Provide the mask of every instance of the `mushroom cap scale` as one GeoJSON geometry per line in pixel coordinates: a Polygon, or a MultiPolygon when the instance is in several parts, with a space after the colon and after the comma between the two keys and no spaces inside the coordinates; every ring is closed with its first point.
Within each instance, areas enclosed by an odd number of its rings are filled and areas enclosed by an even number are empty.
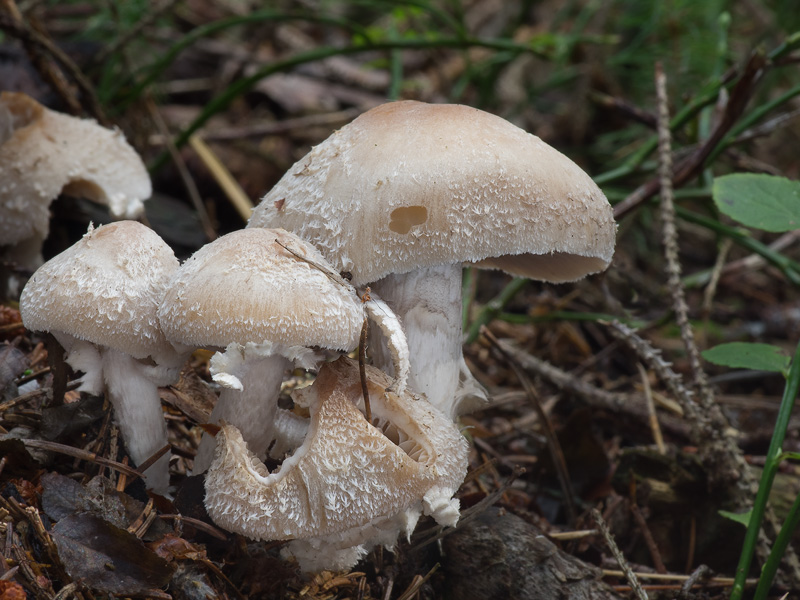
{"type": "Polygon", "coordinates": [[[573,280],[606,268],[612,257],[616,230],[611,207],[599,188],[577,165],[538,138],[489,113],[461,105],[433,105],[411,101],[387,103],[365,113],[324,141],[293,166],[257,207],[247,227],[283,227],[313,242],[337,269],[351,272],[356,286],[375,281],[391,273],[405,273],[420,267],[467,262],[527,277],[557,282],[573,280]]]}
{"type": "Polygon", "coordinates": [[[135,221],[120,221],[89,230],[81,240],[37,269],[21,294],[20,307],[25,327],[33,331],[58,331],[79,339],[125,352],[138,359],[172,353],[172,348],[161,331],[157,317],[158,304],[169,279],[178,267],[178,262],[169,246],[151,229],[135,221]]]}
{"type": "Polygon", "coordinates": [[[170,284],[159,311],[161,324],[169,340],[188,345],[226,347],[232,342],[243,346],[268,342],[288,346],[317,346],[333,349],[350,350],[356,346],[364,315],[362,305],[351,287],[332,280],[325,259],[311,246],[283,230],[247,229],[228,234],[203,247],[182,265],[170,284]]]}
{"type": "Polygon", "coordinates": [[[49,226],[49,203],[61,193],[84,196],[96,202],[108,205],[113,217],[131,219],[140,216],[143,211],[142,201],[150,197],[152,190],[149,176],[142,161],[119,130],[106,129],[92,120],[74,117],[49,110],[23,93],[1,92],[0,97],[0,237],[3,244],[13,244],[34,236],[45,237],[49,226]]]}
{"type": "Polygon", "coordinates": [[[217,454],[206,477],[206,506],[212,519],[220,526],[255,539],[304,539],[322,537],[341,532],[348,545],[369,542],[354,535],[354,530],[365,528],[377,520],[393,517],[415,506],[421,506],[423,497],[433,488],[447,489],[449,499],[466,474],[467,445],[455,425],[424,401],[383,391],[392,381],[370,366],[369,381],[373,414],[391,424],[399,445],[390,440],[382,431],[366,421],[354,402],[360,395],[357,364],[348,358],[324,365],[313,386],[298,401],[309,405],[311,420],[306,440],[281,466],[279,471],[270,474],[248,449],[235,428],[224,424],[218,435],[217,454]]]}

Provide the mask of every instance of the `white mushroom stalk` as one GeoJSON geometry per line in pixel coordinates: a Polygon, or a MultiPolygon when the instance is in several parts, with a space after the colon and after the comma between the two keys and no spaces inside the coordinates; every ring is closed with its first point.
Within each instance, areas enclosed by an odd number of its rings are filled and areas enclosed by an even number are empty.
{"type": "MultiPolygon", "coordinates": [[[[166,425],[161,408],[157,387],[176,379],[187,354],[177,352],[165,338],[158,324],[156,311],[169,279],[179,264],[171,250],[153,231],[137,222],[123,221],[92,229],[76,244],[40,267],[23,290],[20,306],[24,324],[31,331],[50,331],[66,350],[66,362],[83,373],[81,391],[97,394],[106,389],[129,454],[136,464],[141,464],[168,443],[166,425]]],[[[169,486],[168,462],[170,457],[169,452],[144,472],[147,486],[163,494],[169,486]]]]}
{"type": "MultiPolygon", "coordinates": [[[[223,419],[241,430],[252,451],[262,460],[273,443],[279,448],[286,446],[282,431],[272,425],[278,414],[277,402],[283,373],[291,364],[314,369],[321,358],[311,348],[348,352],[357,346],[364,317],[364,305],[352,286],[338,276],[313,247],[283,230],[251,229],[230,233],[200,249],[180,268],[171,282],[158,313],[162,327],[171,341],[185,345],[227,349],[212,360],[213,378],[224,387],[211,417],[212,423],[223,419]]],[[[205,434],[195,457],[194,473],[203,472],[211,462],[215,441],[205,434]]],[[[394,323],[396,331],[386,330],[395,344],[406,343],[399,323],[384,306],[385,323],[394,323]]],[[[404,346],[394,354],[408,358],[404,346]]]]}
{"type": "MultiPolygon", "coordinates": [[[[460,275],[464,262],[542,281],[567,282],[604,270],[612,259],[616,229],[610,204],[595,183],[573,162],[536,137],[498,117],[470,107],[405,101],[385,104],[366,112],[319,144],[293,166],[256,207],[247,228],[282,227],[313,243],[337,271],[350,272],[354,286],[372,285],[399,316],[408,337],[411,361],[410,380],[442,411],[454,416],[475,408],[484,394],[468,371],[461,352],[460,275]]],[[[379,355],[375,362],[388,369],[389,359],[379,355]]]]}
{"type": "Polygon", "coordinates": [[[2,92],[0,96],[0,215],[0,245],[18,245],[9,255],[25,266],[34,267],[41,263],[41,245],[49,231],[49,204],[61,193],[83,197],[108,206],[113,218],[135,219],[143,213],[143,201],[151,196],[151,183],[146,169],[141,159],[119,130],[105,128],[88,119],[81,119],[47,109],[24,93],[2,92]]]}
{"type": "MultiPolygon", "coordinates": [[[[485,392],[466,367],[462,353],[461,294],[461,263],[420,269],[404,275],[391,275],[374,284],[373,288],[392,301],[392,308],[403,323],[408,344],[410,369],[409,388],[422,394],[443,413],[454,419],[468,407],[473,408],[486,401],[485,392]]],[[[374,364],[389,373],[393,367],[381,344],[377,344],[373,356],[374,364]]]]}
{"type": "Polygon", "coordinates": [[[310,422],[306,440],[271,474],[249,449],[236,428],[225,424],[217,435],[217,452],[206,478],[206,506],[210,516],[221,527],[259,540],[295,540],[287,546],[288,553],[296,557],[305,571],[349,568],[376,543],[392,547],[400,533],[410,535],[420,514],[429,514],[442,525],[454,525],[459,517],[458,501],[451,498],[466,475],[468,446],[453,422],[422,399],[389,391],[390,377],[368,366],[368,384],[374,423],[368,423],[364,417],[358,363],[345,357],[323,366],[313,385],[295,394],[296,403],[309,407],[310,422]]]}

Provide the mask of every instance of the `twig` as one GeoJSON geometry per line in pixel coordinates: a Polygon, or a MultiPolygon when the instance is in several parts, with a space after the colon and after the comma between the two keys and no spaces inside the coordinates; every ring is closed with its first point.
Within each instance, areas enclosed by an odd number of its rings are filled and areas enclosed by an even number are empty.
{"type": "Polygon", "coordinates": [[[661,201],[661,211],[664,251],[667,264],[668,286],[671,292],[676,318],[687,353],[694,380],[694,387],[699,392],[700,400],[704,407],[713,401],[712,393],[701,365],[699,352],[694,339],[694,335],[688,317],[688,308],[681,280],[681,269],[678,257],[678,249],[672,181],[672,163],[666,78],[660,63],[656,63],[656,94],[658,101],[658,138],[659,174],[661,201]]]}
{"type": "Polygon", "coordinates": [[[75,114],[80,114],[81,108],[73,93],[68,88],[61,72],[51,64],[46,63],[40,54],[40,50],[45,50],[69,75],[83,95],[87,110],[100,124],[109,125],[92,85],[75,63],[43,32],[28,24],[22,16],[13,0],[0,0],[0,28],[11,36],[21,40],[37,69],[75,114]]]}
{"type": "Polygon", "coordinates": [[[732,246],[733,242],[731,238],[724,238],[721,244],[715,264],[711,272],[709,281],[704,291],[702,309],[703,314],[706,318],[710,315],[713,301],[721,275],[725,268],[725,261],[732,246]]]}
{"type": "Polygon", "coordinates": [[[540,420],[555,469],[564,496],[569,522],[573,524],[577,522],[577,513],[574,498],[574,494],[565,458],[550,418],[542,407],[537,394],[529,378],[521,366],[511,354],[506,353],[489,329],[483,326],[480,333],[496,348],[510,366],[521,383],[540,420]]]}
{"type": "Polygon", "coordinates": [[[639,580],[625,559],[615,542],[605,521],[600,513],[597,509],[592,509],[591,514],[606,542],[612,554],[622,570],[631,587],[639,600],[648,600],[648,596],[643,589],[639,580]]]}
{"type": "Polygon", "coordinates": [[[637,362],[637,366],[642,380],[651,429],[659,454],[664,455],[666,451],[655,407],[647,373],[641,363],[637,362]]]}
{"type": "Polygon", "coordinates": [[[687,598],[691,590],[702,580],[709,580],[712,572],[708,566],[703,564],[698,567],[694,571],[686,580],[682,586],[680,592],[675,600],[682,600],[683,598],[687,598]]]}
{"type": "Polygon", "coordinates": [[[127,475],[132,478],[141,477],[141,473],[133,468],[118,462],[105,458],[94,453],[54,442],[28,439],[29,440],[22,440],[25,446],[72,456],[81,460],[92,462],[112,468],[127,475]]]}
{"type": "MultiPolygon", "coordinates": [[[[599,407],[617,413],[625,413],[645,423],[649,422],[649,414],[642,402],[624,394],[611,393],[591,385],[575,377],[571,374],[532,355],[516,348],[504,340],[497,341],[506,353],[512,355],[523,368],[544,378],[560,389],[580,397],[583,401],[592,406],[599,407]]],[[[686,438],[691,439],[690,431],[682,419],[677,419],[669,415],[662,415],[660,422],[661,427],[673,434],[686,438]]]]}
{"type": "Polygon", "coordinates": [[[213,151],[198,134],[193,134],[189,139],[189,144],[207,168],[228,199],[242,219],[247,223],[253,211],[253,203],[235,179],[213,151]]]}
{"type": "MultiPolygon", "coordinates": [[[[702,146],[685,159],[680,162],[671,179],[673,187],[679,187],[691,179],[701,171],[706,160],[742,114],[767,64],[767,59],[762,52],[756,52],[750,58],[737,82],[734,86],[724,113],[717,126],[702,146]]],[[[614,217],[619,219],[638,206],[658,193],[661,185],[661,177],[655,177],[638,188],[625,199],[614,207],[614,217]]]]}
{"type": "Polygon", "coordinates": [[[416,575],[409,586],[396,600],[411,600],[425,582],[429,580],[432,575],[437,571],[441,564],[436,563],[425,576],[416,575]]]}
{"type": "Polygon", "coordinates": [[[693,396],[692,392],[685,387],[681,377],[674,372],[670,363],[662,358],[660,350],[656,349],[633,329],[617,321],[606,323],[609,328],[610,333],[615,337],[625,342],[649,368],[653,370],[662,382],[669,389],[673,396],[680,404],[691,426],[693,443],[698,444],[701,430],[700,426],[701,412],[693,396]]]}
{"type": "Polygon", "coordinates": [[[224,532],[210,524],[195,518],[185,516],[178,514],[163,514],[158,517],[167,520],[174,520],[179,524],[182,522],[189,524],[197,529],[201,530],[218,539],[225,541],[228,539],[224,532]]]}
{"type": "Polygon", "coordinates": [[[150,96],[146,94],[144,103],[156,127],[164,136],[167,150],[177,170],[186,191],[190,198],[199,218],[205,234],[208,239],[212,241],[216,239],[217,235],[204,204],[198,188],[183,158],[173,142],[163,118],[156,105],[150,96]]]}
{"type": "Polygon", "coordinates": [[[630,504],[631,512],[641,532],[650,554],[653,561],[653,566],[658,573],[665,574],[667,570],[661,557],[660,552],[647,523],[638,505],[630,504]]]}
{"type": "Polygon", "coordinates": [[[138,466],[139,472],[144,472],[163,456],[171,449],[171,444],[166,444],[158,450],[147,459],[138,466]]]}

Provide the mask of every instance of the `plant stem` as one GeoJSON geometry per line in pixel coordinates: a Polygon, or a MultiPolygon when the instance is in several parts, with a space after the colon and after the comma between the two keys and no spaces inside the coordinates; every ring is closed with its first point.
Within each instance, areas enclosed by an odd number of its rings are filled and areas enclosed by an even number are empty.
{"type": "MultiPolygon", "coordinates": [[[[784,392],[758,490],[751,513],[740,559],[736,572],[735,580],[730,600],[741,600],[746,577],[750,567],[772,484],[781,460],[782,447],[795,401],[800,389],[800,344],[798,344],[790,369],[784,392]]],[[[775,551],[774,547],[768,563],[773,575],[777,565],[771,564],[775,551]]],[[[789,519],[800,518],[795,515],[797,506],[793,506],[793,516],[789,519]]],[[[780,560],[779,556],[774,558],[775,564],[780,560]]],[[[788,541],[781,540],[785,548],[788,541]]],[[[785,524],[780,535],[784,535],[785,524]]]]}

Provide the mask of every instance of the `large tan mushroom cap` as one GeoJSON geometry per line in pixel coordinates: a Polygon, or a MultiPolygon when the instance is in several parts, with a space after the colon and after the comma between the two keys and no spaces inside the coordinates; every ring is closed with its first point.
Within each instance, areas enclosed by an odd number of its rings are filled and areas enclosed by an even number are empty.
{"type": "Polygon", "coordinates": [[[22,292],[20,307],[25,326],[32,331],[59,331],[81,340],[116,349],[140,359],[173,351],[162,332],[157,319],[158,304],[169,280],[178,267],[178,262],[169,246],[152,230],[135,221],[120,221],[91,230],[78,242],[40,267],[34,274],[22,292]]]}
{"type": "Polygon", "coordinates": [[[364,317],[363,306],[351,287],[332,280],[328,274],[335,274],[318,251],[295,236],[282,230],[246,229],[228,234],[203,247],[181,266],[164,298],[159,314],[162,326],[169,339],[187,345],[225,347],[234,342],[241,345],[271,343],[293,346],[318,346],[331,349],[350,350],[356,346],[364,317]],[[319,265],[323,270],[300,258],[301,256],[319,265]]]}
{"type": "Polygon", "coordinates": [[[457,518],[457,510],[448,502],[466,475],[467,444],[454,423],[430,406],[426,401],[385,391],[392,381],[377,369],[367,367],[372,413],[378,427],[369,424],[357,407],[361,397],[358,363],[344,357],[323,366],[315,382],[298,401],[309,406],[311,416],[309,430],[304,443],[271,475],[249,450],[235,428],[225,425],[218,434],[217,453],[206,477],[206,506],[212,519],[224,529],[262,540],[324,538],[327,544],[336,544],[329,535],[339,533],[345,547],[369,543],[368,532],[376,519],[391,518],[415,506],[452,525],[457,518]],[[360,540],[356,532],[362,529],[368,534],[360,540]],[[456,511],[453,519],[449,510],[456,511]]]}
{"type": "Polygon", "coordinates": [[[81,119],[49,110],[23,93],[3,92],[0,96],[0,244],[13,244],[32,237],[45,238],[48,232],[49,203],[61,193],[84,196],[96,202],[107,205],[115,218],[136,219],[143,211],[142,201],[151,196],[151,181],[142,161],[120,132],[102,127],[92,120],[81,119]]]}
{"type": "Polygon", "coordinates": [[[616,228],[608,201],[590,177],[573,162],[536,137],[491,114],[462,105],[432,105],[410,101],[388,103],[368,111],[324,141],[292,167],[257,207],[247,227],[282,227],[315,244],[337,269],[351,272],[356,286],[377,280],[391,273],[405,273],[421,267],[467,262],[531,278],[556,282],[573,280],[606,268],[613,256],[616,228]]]}

